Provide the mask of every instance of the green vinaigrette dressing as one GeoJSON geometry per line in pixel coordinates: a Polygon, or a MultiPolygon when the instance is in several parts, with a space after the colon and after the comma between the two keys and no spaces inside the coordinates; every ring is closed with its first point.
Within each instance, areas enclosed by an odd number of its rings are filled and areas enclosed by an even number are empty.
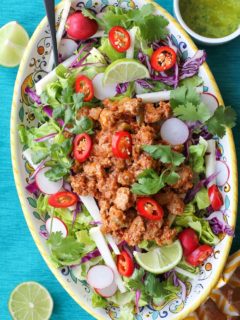
{"type": "Polygon", "coordinates": [[[190,29],[203,36],[211,38],[220,38],[228,35],[232,33],[237,30],[240,24],[240,0],[180,0],[180,11],[183,19],[190,29]]]}

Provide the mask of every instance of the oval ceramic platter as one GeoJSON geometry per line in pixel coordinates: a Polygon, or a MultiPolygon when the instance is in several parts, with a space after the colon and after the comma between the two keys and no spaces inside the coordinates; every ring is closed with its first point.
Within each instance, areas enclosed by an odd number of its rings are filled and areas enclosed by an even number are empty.
{"type": "MultiPolygon", "coordinates": [[[[118,309],[113,306],[107,309],[94,309],[91,305],[91,290],[86,282],[77,280],[71,268],[67,267],[60,269],[56,269],[50,260],[49,253],[44,237],[46,236],[45,221],[42,221],[36,209],[36,200],[29,195],[25,189],[29,176],[33,170],[22,156],[22,147],[19,141],[17,127],[22,123],[30,125],[34,124],[34,116],[29,110],[30,102],[25,94],[26,85],[31,87],[47,73],[47,64],[51,47],[49,29],[48,29],[46,18],[39,25],[31,39],[19,69],[14,92],[11,120],[11,145],[13,169],[18,193],[26,220],[33,237],[43,257],[51,270],[65,289],[79,305],[85,309],[97,319],[118,319],[118,309]]],[[[182,300],[181,296],[176,296],[168,303],[160,307],[152,305],[142,308],[136,318],[138,320],[181,319],[197,308],[208,296],[211,290],[216,284],[220,276],[228,256],[232,240],[230,236],[224,236],[214,250],[214,254],[201,269],[200,273],[195,279],[188,283],[188,290],[186,300],[182,300]]],[[[218,184],[223,193],[225,201],[225,215],[229,224],[234,227],[236,222],[237,200],[237,175],[235,149],[231,131],[229,129],[226,136],[218,142],[218,151],[219,157],[218,164],[221,169],[221,173],[218,177],[218,184]]],[[[169,21],[169,29],[172,40],[179,50],[184,58],[192,57],[197,49],[189,37],[170,15],[155,3],[157,13],[165,16],[169,21]]],[[[142,6],[147,2],[143,0],[99,0],[95,1],[89,0],[82,0],[72,4],[72,10],[79,9],[83,6],[85,1],[85,6],[97,12],[101,11],[107,4],[112,4],[126,8],[130,10],[142,6]]],[[[216,95],[220,103],[223,103],[220,93],[208,66],[204,64],[200,69],[200,75],[204,80],[204,90],[216,95]]],[[[59,22],[64,3],[60,3],[56,9],[57,25],[59,22]]]]}

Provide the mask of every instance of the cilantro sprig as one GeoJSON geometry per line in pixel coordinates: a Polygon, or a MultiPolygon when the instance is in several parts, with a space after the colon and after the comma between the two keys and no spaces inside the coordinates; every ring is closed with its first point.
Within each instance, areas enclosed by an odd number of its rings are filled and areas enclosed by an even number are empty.
{"type": "Polygon", "coordinates": [[[143,150],[149,154],[150,154],[153,159],[158,159],[163,163],[167,163],[172,165],[173,166],[178,166],[184,162],[185,158],[182,154],[174,151],[172,151],[171,147],[167,145],[162,145],[158,144],[160,145],[144,145],[142,148],[143,150]]]}
{"type": "Polygon", "coordinates": [[[82,13],[86,16],[97,21],[105,30],[107,33],[113,26],[121,26],[127,29],[130,29],[135,26],[139,27],[142,38],[148,42],[152,42],[156,40],[164,39],[168,33],[166,26],[168,25],[168,21],[162,16],[153,14],[155,10],[153,4],[147,4],[142,7],[143,8],[131,10],[126,10],[122,8],[114,6],[108,6],[101,19],[96,17],[93,13],[86,9],[82,9],[82,13]]]}
{"type": "Polygon", "coordinates": [[[133,184],[131,190],[134,194],[141,195],[152,195],[157,193],[167,184],[169,185],[174,184],[178,181],[179,177],[179,175],[175,172],[170,170],[166,170],[162,172],[160,176],[159,176],[155,170],[151,169],[145,169],[144,171],[139,174],[137,178],[138,182],[133,184]]]}
{"type": "Polygon", "coordinates": [[[206,125],[209,132],[222,138],[226,132],[226,127],[231,128],[235,126],[236,122],[236,112],[230,107],[219,106],[212,115],[208,107],[201,101],[200,96],[193,87],[189,86],[183,86],[176,89],[171,92],[170,103],[173,110],[173,115],[184,121],[200,121],[204,125],[206,125]]]}

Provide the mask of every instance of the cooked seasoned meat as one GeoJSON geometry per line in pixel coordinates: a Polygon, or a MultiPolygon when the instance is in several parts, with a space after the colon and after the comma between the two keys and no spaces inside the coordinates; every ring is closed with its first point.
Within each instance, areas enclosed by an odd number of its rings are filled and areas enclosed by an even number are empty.
{"type": "MultiPolygon", "coordinates": [[[[131,192],[131,187],[136,181],[139,174],[146,169],[154,169],[159,175],[169,166],[154,159],[142,149],[142,145],[167,144],[159,138],[159,122],[171,116],[171,108],[169,103],[161,102],[157,105],[149,104],[144,105],[140,99],[123,98],[125,99],[112,101],[108,99],[103,101],[103,107],[92,108],[84,107],[79,110],[78,117],[87,116],[94,120],[95,129],[92,138],[93,146],[89,157],[83,164],[75,161],[72,167],[73,174],[71,178],[71,183],[74,192],[80,195],[89,195],[94,196],[99,205],[102,222],[102,231],[114,235],[119,241],[124,240],[131,246],[139,244],[143,239],[154,241],[160,246],[172,243],[176,235],[176,229],[171,229],[167,222],[167,214],[181,215],[184,210],[183,196],[186,191],[192,187],[192,171],[190,167],[183,165],[177,169],[180,178],[178,182],[172,186],[167,186],[154,196],[150,196],[158,201],[165,211],[164,221],[152,221],[139,216],[136,210],[137,195],[131,192]],[[129,158],[125,159],[116,156],[112,150],[112,138],[115,133],[120,131],[128,131],[132,138],[132,150],[129,158]],[[137,121],[138,117],[142,115],[141,121],[137,121]]],[[[183,146],[175,146],[171,148],[178,152],[183,152],[183,146]]]]}
{"type": "Polygon", "coordinates": [[[177,194],[171,191],[167,191],[169,192],[162,192],[156,195],[155,198],[158,201],[161,206],[166,207],[166,208],[170,214],[176,215],[180,215],[183,213],[185,206],[185,205],[182,198],[177,194]]]}
{"type": "Polygon", "coordinates": [[[144,222],[142,217],[138,216],[137,216],[132,222],[130,226],[125,232],[123,236],[123,240],[124,240],[131,246],[133,246],[139,244],[143,239],[144,234],[145,230],[144,222]]]}
{"type": "Polygon", "coordinates": [[[226,315],[223,314],[214,301],[210,298],[205,302],[205,303],[200,306],[199,311],[205,316],[203,317],[209,320],[226,320],[228,319],[226,315]]]}
{"type": "Polygon", "coordinates": [[[160,102],[158,107],[155,107],[154,104],[150,103],[147,103],[145,106],[145,112],[144,119],[145,123],[153,123],[157,122],[161,120],[167,119],[171,114],[171,107],[169,103],[170,102],[162,102],[164,101],[160,102]]]}

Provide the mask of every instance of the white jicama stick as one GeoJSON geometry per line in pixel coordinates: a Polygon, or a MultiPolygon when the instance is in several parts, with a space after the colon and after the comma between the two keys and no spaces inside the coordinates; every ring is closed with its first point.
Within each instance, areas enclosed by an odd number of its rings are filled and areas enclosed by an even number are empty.
{"type": "MultiPolygon", "coordinates": [[[[57,78],[56,72],[56,68],[55,68],[43,78],[35,84],[36,92],[38,96],[39,94],[39,97],[49,83],[54,82],[57,78]]],[[[76,55],[73,55],[62,63],[63,66],[67,68],[70,67],[73,62],[76,58],[76,55]]]]}
{"type": "Polygon", "coordinates": [[[135,40],[137,29],[137,27],[133,27],[133,28],[129,30],[130,40],[131,45],[130,46],[129,48],[126,52],[126,58],[128,58],[132,59],[134,56],[134,52],[135,40]]]}
{"type": "MultiPolygon", "coordinates": [[[[95,221],[101,221],[101,217],[99,209],[95,200],[94,197],[90,196],[80,196],[80,198],[83,203],[89,212],[92,217],[95,221]]],[[[109,233],[106,237],[112,249],[116,255],[119,255],[120,253],[119,249],[116,243],[113,238],[109,233]]]]}
{"type": "MultiPolygon", "coordinates": [[[[69,0],[65,0],[64,7],[62,13],[61,19],[58,30],[56,34],[57,46],[59,48],[61,40],[63,35],[66,22],[71,6],[71,1],[69,0]]],[[[52,70],[54,62],[54,59],[53,50],[51,50],[50,56],[46,70],[49,72],[52,70]]]]}
{"type": "Polygon", "coordinates": [[[30,149],[25,149],[27,150],[23,151],[23,155],[24,157],[29,163],[34,170],[36,170],[39,164],[34,164],[32,160],[32,153],[30,149]]]}
{"type": "MultiPolygon", "coordinates": [[[[142,94],[138,94],[137,97],[137,98],[141,98],[143,103],[149,102],[150,103],[154,103],[162,101],[166,101],[170,100],[171,89],[170,91],[165,90],[167,91],[154,92],[142,94]]],[[[196,92],[200,94],[201,93],[203,92],[203,87],[196,87],[196,92]]]]}
{"type": "Polygon", "coordinates": [[[111,268],[113,271],[115,276],[115,280],[118,287],[121,293],[127,292],[126,291],[126,289],[121,277],[117,269],[117,267],[104,237],[99,227],[95,227],[90,229],[89,233],[91,237],[95,242],[98,249],[99,250],[102,257],[107,266],[111,268]]]}
{"type": "MultiPolygon", "coordinates": [[[[214,139],[213,139],[206,141],[208,142],[208,146],[206,152],[205,158],[206,170],[206,176],[207,178],[212,175],[216,172],[216,143],[214,139]]],[[[210,186],[214,184],[216,184],[216,178],[214,178],[209,184],[208,186],[210,186]]]]}
{"type": "Polygon", "coordinates": [[[104,32],[106,31],[103,30],[98,30],[95,34],[90,37],[91,38],[102,38],[104,36],[104,32]]]}

